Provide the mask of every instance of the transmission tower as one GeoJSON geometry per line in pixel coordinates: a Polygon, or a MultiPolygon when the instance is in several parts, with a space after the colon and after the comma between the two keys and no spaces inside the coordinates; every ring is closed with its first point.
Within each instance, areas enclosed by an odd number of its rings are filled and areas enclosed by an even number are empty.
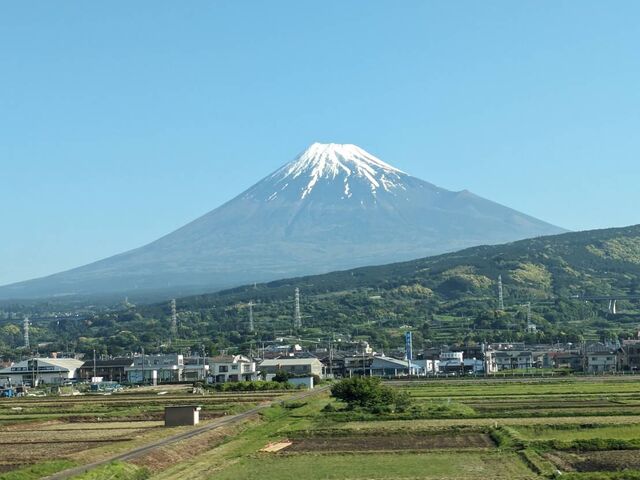
{"type": "Polygon", "coordinates": [[[300,308],[300,301],[299,288],[295,287],[295,295],[294,318],[294,328],[301,328],[302,326],[302,320],[300,308]]]}
{"type": "Polygon", "coordinates": [[[171,335],[174,340],[177,336],[177,319],[176,304],[176,300],[172,298],[171,303],[171,335]]]}
{"type": "Polygon", "coordinates": [[[498,310],[503,311],[504,309],[504,304],[503,289],[502,278],[500,274],[498,277],[498,310]]]}
{"type": "Polygon", "coordinates": [[[531,313],[531,302],[526,303],[527,310],[526,314],[527,318],[527,332],[530,333],[534,333],[538,330],[537,329],[536,325],[532,322],[531,313]]]}
{"type": "Polygon", "coordinates": [[[29,326],[30,324],[29,319],[30,318],[26,317],[25,317],[23,321],[24,339],[24,346],[26,350],[30,350],[29,326]]]}
{"type": "Polygon", "coordinates": [[[248,331],[252,333],[253,331],[254,333],[254,326],[253,307],[254,304],[251,300],[248,304],[249,310],[249,322],[248,331]]]}

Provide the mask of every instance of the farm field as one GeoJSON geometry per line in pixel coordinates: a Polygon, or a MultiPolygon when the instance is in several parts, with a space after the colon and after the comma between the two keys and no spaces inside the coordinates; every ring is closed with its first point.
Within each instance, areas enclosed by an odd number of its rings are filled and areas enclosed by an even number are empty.
{"type": "MultiPolygon", "coordinates": [[[[561,478],[590,480],[640,478],[640,416],[636,410],[640,403],[640,381],[630,377],[582,378],[562,378],[510,380],[464,379],[388,383],[392,388],[409,393],[413,401],[404,411],[372,413],[358,410],[348,411],[326,391],[300,400],[278,395],[279,402],[239,425],[222,427],[170,446],[166,446],[124,462],[106,465],[76,478],[81,479],[102,478],[176,480],[184,478],[197,479],[381,479],[544,479],[561,478]]],[[[23,415],[46,415],[40,419],[21,421],[16,417],[0,428],[4,437],[0,451],[12,451],[2,460],[13,468],[32,461],[46,466],[47,458],[19,457],[26,441],[32,455],[55,434],[62,445],[76,448],[75,454],[64,454],[61,447],[57,459],[80,465],[167,435],[156,419],[142,419],[158,410],[162,402],[184,402],[187,396],[176,392],[167,397],[149,396],[148,402],[134,394],[131,405],[122,397],[104,400],[73,398],[63,417],[48,418],[45,406],[39,403],[40,411],[23,415]],[[96,420],[112,400],[117,414],[96,420]],[[128,411],[137,421],[120,420],[128,411]],[[22,460],[12,463],[7,458],[13,455],[22,460]],[[70,408],[74,400],[84,406],[70,408]],[[100,408],[99,413],[91,412],[92,405],[100,408]]],[[[227,408],[230,413],[265,400],[268,394],[214,394],[202,400],[212,415],[227,408]]],[[[60,414],[63,407],[50,401],[50,409],[60,414]]],[[[0,479],[39,478],[43,476],[3,477],[0,473],[0,479]]]]}
{"type": "Polygon", "coordinates": [[[270,409],[258,425],[241,433],[228,443],[161,472],[150,472],[153,479],[171,480],[182,478],[187,472],[194,479],[218,478],[339,479],[461,479],[482,478],[539,479],[560,477],[574,479],[636,478],[640,471],[640,419],[636,408],[640,399],[640,381],[635,378],[576,378],[537,379],[427,381],[411,383],[391,382],[392,387],[409,393],[415,402],[406,413],[374,415],[362,412],[343,412],[340,404],[325,394],[290,409],[270,409]],[[281,445],[270,452],[260,451],[270,445],[281,445]]]}
{"type": "MultiPolygon", "coordinates": [[[[165,406],[190,404],[202,406],[201,424],[223,416],[241,412],[277,398],[282,392],[222,393],[196,395],[183,388],[166,392],[160,389],[138,392],[134,394],[84,395],[68,397],[25,397],[0,400],[0,478],[40,478],[30,474],[21,476],[21,471],[35,465],[60,461],[59,467],[64,468],[93,461],[135,448],[140,445],[187,430],[190,427],[164,428],[163,413],[165,406]]],[[[44,469],[49,472],[60,469],[52,467],[44,469]]]]}

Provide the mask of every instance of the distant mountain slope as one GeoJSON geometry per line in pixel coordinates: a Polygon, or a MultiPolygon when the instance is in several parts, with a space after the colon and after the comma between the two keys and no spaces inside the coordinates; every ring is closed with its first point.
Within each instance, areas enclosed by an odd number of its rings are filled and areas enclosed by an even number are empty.
{"type": "Polygon", "coordinates": [[[429,301],[436,303],[449,300],[461,301],[467,298],[488,299],[489,304],[495,304],[497,293],[497,277],[501,274],[505,289],[507,303],[541,299],[574,299],[607,296],[620,297],[637,296],[640,300],[640,224],[629,227],[576,232],[524,240],[500,245],[474,247],[456,252],[405,262],[340,271],[319,275],[280,280],[268,283],[241,287],[206,295],[189,297],[182,300],[183,305],[198,306],[229,304],[246,300],[273,301],[290,299],[293,287],[299,287],[307,298],[337,292],[358,289],[370,289],[385,293],[404,290],[411,297],[410,287],[427,288],[429,301]]]}
{"type": "Polygon", "coordinates": [[[315,143],[295,159],[230,201],[183,227],[143,247],[65,272],[0,288],[0,298],[26,298],[68,295],[108,294],[118,292],[132,296],[137,292],[163,290],[172,295],[182,292],[210,291],[245,283],[266,281],[286,277],[417,258],[481,244],[493,244],[562,232],[559,228],[477,196],[467,191],[451,192],[406,174],[354,145],[320,144],[315,143]]]}

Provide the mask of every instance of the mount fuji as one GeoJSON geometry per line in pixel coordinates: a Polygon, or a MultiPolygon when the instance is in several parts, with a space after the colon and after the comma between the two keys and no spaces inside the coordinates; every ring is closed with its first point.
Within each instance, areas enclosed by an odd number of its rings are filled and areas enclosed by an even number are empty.
{"type": "Polygon", "coordinates": [[[210,291],[243,284],[417,258],[456,250],[482,244],[495,244],[544,235],[563,233],[562,229],[475,195],[468,191],[449,191],[414,177],[386,163],[355,145],[314,143],[296,158],[233,199],[177,230],[145,246],[74,269],[42,278],[0,287],[0,298],[37,298],[65,295],[128,294],[162,291],[169,295],[210,291]]]}

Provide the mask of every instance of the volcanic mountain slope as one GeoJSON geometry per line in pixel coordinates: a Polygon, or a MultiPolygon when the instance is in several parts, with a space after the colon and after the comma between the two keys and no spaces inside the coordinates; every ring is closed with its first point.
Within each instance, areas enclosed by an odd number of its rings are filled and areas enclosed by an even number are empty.
{"type": "Polygon", "coordinates": [[[467,191],[451,192],[409,175],[353,145],[315,143],[295,159],[230,201],[179,229],[143,247],[65,272],[0,288],[0,298],[28,298],[58,295],[81,295],[146,292],[160,289],[169,294],[213,290],[245,283],[266,281],[289,276],[327,272],[333,270],[412,259],[482,244],[493,244],[562,232],[562,229],[477,196],[467,191]]]}

